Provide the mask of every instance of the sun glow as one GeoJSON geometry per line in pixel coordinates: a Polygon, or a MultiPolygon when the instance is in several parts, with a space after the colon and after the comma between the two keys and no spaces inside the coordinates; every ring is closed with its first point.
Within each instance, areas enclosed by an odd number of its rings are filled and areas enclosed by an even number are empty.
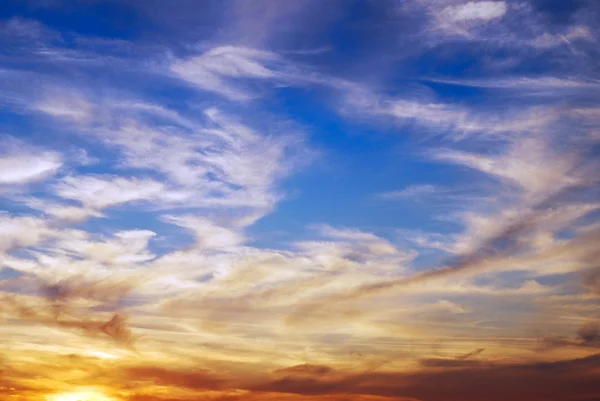
{"type": "Polygon", "coordinates": [[[108,396],[100,392],[93,390],[83,391],[71,392],[56,394],[51,395],[46,398],[47,401],[117,401],[117,399],[108,396]]]}

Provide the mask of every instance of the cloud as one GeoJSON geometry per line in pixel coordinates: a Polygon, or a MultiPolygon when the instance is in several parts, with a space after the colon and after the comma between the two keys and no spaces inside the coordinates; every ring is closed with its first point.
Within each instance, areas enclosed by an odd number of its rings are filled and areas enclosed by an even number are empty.
{"type": "Polygon", "coordinates": [[[244,88],[243,84],[234,84],[228,81],[232,79],[274,79],[277,74],[263,63],[277,61],[276,57],[271,53],[248,48],[229,46],[212,48],[201,55],[185,60],[175,60],[170,67],[172,72],[181,78],[204,90],[215,92],[232,100],[248,100],[254,97],[250,91],[244,88]]]}
{"type": "Polygon", "coordinates": [[[470,1],[464,4],[452,5],[444,8],[441,12],[440,18],[449,20],[454,22],[476,20],[490,20],[502,17],[506,13],[508,8],[506,3],[503,1],[470,1]]]}
{"type": "MultiPolygon", "coordinates": [[[[10,211],[0,215],[0,269],[1,339],[12,346],[5,351],[27,371],[22,381],[46,391],[88,383],[116,391],[109,396],[142,400],[298,400],[313,398],[325,401],[563,399],[598,396],[595,388],[597,327],[577,325],[592,320],[597,291],[597,166],[591,161],[597,117],[590,94],[597,84],[581,53],[594,42],[595,27],[577,14],[569,26],[544,26],[525,3],[446,1],[417,1],[423,7],[412,15],[391,14],[394,2],[363,2],[354,12],[309,1],[300,5],[268,1],[251,8],[241,2],[210,2],[201,10],[187,0],[166,8],[148,0],[132,6],[163,15],[161,41],[99,39],[70,32],[68,45],[36,34],[35,23],[11,29],[10,38],[21,37],[1,55],[8,61],[1,90],[7,129],[19,136],[42,131],[40,148],[22,144],[8,149],[0,180],[11,192],[10,211]],[[419,203],[425,219],[359,203],[385,188],[398,189],[379,195],[387,199],[432,199],[442,206],[419,203]],[[366,163],[371,166],[346,200],[319,206],[321,196],[336,202],[326,191],[350,185],[336,175],[350,176],[366,163]],[[574,334],[537,355],[530,327],[574,334]],[[323,162],[336,171],[316,167],[298,180],[286,179],[313,159],[306,141],[325,148],[323,162]],[[60,362],[57,355],[75,353],[95,357],[89,365],[60,362]],[[199,18],[215,20],[198,46],[199,18]],[[58,137],[87,150],[83,157],[64,148],[58,137]],[[425,246],[442,249],[451,255],[447,260],[434,251],[419,253],[425,246]],[[394,234],[399,226],[410,239],[400,246],[394,234]],[[332,26],[305,22],[327,19],[335,8],[332,26]],[[350,40],[348,48],[336,45],[339,32],[350,40]],[[581,287],[572,279],[580,273],[588,274],[581,287]],[[293,121],[310,125],[311,138],[293,121]],[[311,221],[325,222],[302,231],[301,226],[311,221]],[[396,186],[410,175],[415,185],[396,186]],[[438,76],[438,85],[417,78],[438,76]],[[289,190],[300,195],[284,204],[289,190]]],[[[15,386],[3,376],[1,385],[15,386]]]]}
{"type": "Polygon", "coordinates": [[[116,232],[109,239],[93,240],[88,234],[79,235],[75,234],[71,236],[64,235],[55,245],[56,253],[65,253],[71,256],[77,255],[85,260],[99,262],[108,265],[116,266],[120,265],[131,266],[145,262],[154,258],[156,256],[148,251],[148,242],[157,234],[148,230],[126,230],[116,232]]]}
{"type": "Polygon", "coordinates": [[[471,358],[480,354],[486,350],[484,348],[480,348],[480,349],[475,350],[468,353],[457,358],[459,360],[465,360],[471,358]]]}
{"type": "Polygon", "coordinates": [[[389,200],[404,199],[410,198],[417,199],[427,195],[433,194],[438,192],[439,188],[433,185],[425,184],[421,185],[416,185],[410,186],[398,191],[385,192],[378,195],[381,199],[389,200]]]}
{"type": "Polygon", "coordinates": [[[598,240],[598,232],[592,232],[554,246],[544,248],[539,252],[530,256],[527,252],[532,244],[522,239],[530,236],[530,230],[536,227],[538,219],[543,210],[534,210],[505,225],[492,236],[483,240],[473,249],[461,254],[441,267],[427,270],[408,276],[402,276],[392,279],[377,281],[338,291],[320,298],[314,298],[298,305],[290,314],[290,321],[301,320],[306,317],[314,315],[314,311],[326,309],[331,305],[369,297],[399,289],[413,287],[429,281],[443,280],[456,275],[473,275],[479,272],[498,270],[502,268],[517,269],[519,257],[526,263],[528,258],[532,259],[531,263],[537,264],[544,260],[555,260],[570,254],[578,269],[582,270],[590,267],[587,261],[591,255],[596,253],[590,245],[598,240]]]}
{"type": "Polygon", "coordinates": [[[80,206],[75,206],[58,202],[52,200],[33,197],[23,196],[15,199],[32,209],[40,211],[51,220],[56,220],[53,222],[74,223],[82,222],[91,217],[102,217],[104,216],[100,211],[80,206]]]}
{"type": "Polygon", "coordinates": [[[313,376],[318,377],[326,375],[335,372],[331,367],[323,365],[301,364],[302,365],[297,365],[279,369],[274,372],[276,375],[289,376],[306,376],[310,377],[313,376]]]}
{"type": "Polygon", "coordinates": [[[353,265],[360,266],[365,269],[375,269],[381,272],[399,270],[413,258],[415,257],[415,253],[401,249],[389,241],[374,234],[355,229],[341,228],[336,228],[326,224],[313,226],[319,235],[323,237],[328,241],[299,241],[294,244],[302,253],[309,255],[320,265],[328,269],[335,269],[353,265]]]}
{"type": "Polygon", "coordinates": [[[584,79],[579,79],[575,77],[554,77],[550,76],[538,77],[528,77],[516,76],[516,77],[481,79],[438,79],[432,78],[430,81],[453,85],[467,86],[483,88],[490,88],[502,90],[529,91],[537,91],[552,90],[556,91],[563,90],[573,90],[594,89],[600,87],[600,82],[584,79]]]}
{"type": "Polygon", "coordinates": [[[524,191],[530,196],[536,197],[545,196],[562,190],[567,187],[576,185],[585,178],[574,176],[574,169],[579,155],[566,153],[558,154],[550,148],[548,144],[538,138],[519,139],[512,144],[507,152],[499,156],[495,155],[490,156],[450,150],[446,151],[442,150],[437,151],[433,156],[437,160],[460,164],[479,170],[487,174],[518,185],[524,191]],[[554,160],[551,166],[547,166],[547,160],[554,160]]]}
{"type": "Polygon", "coordinates": [[[48,326],[80,331],[92,335],[102,334],[111,338],[120,344],[131,347],[135,339],[123,316],[115,314],[108,320],[99,320],[89,317],[91,309],[89,302],[94,306],[112,304],[117,305],[137,285],[132,281],[127,282],[117,280],[105,279],[100,281],[88,280],[81,276],[72,276],[65,279],[56,280],[52,278],[44,280],[38,277],[36,280],[28,279],[29,282],[38,282],[31,290],[39,292],[40,298],[24,297],[13,294],[3,297],[3,303],[21,319],[48,326]],[[88,303],[87,308],[81,308],[82,301],[88,303]]]}
{"type": "Polygon", "coordinates": [[[193,134],[187,129],[177,129],[171,126],[154,125],[138,120],[125,120],[118,130],[102,130],[97,133],[108,146],[121,152],[121,166],[152,171],[168,178],[165,187],[155,201],[156,205],[166,208],[181,207],[232,208],[245,210],[256,218],[269,210],[280,199],[275,190],[275,184],[298,166],[306,162],[305,157],[310,158],[310,152],[302,141],[302,132],[259,132],[214,108],[205,109],[206,124],[193,123],[193,134]],[[292,133],[299,134],[293,138],[292,133]]]}
{"type": "Polygon", "coordinates": [[[600,347],[600,322],[597,321],[593,322],[589,322],[581,326],[577,332],[577,336],[581,339],[584,344],[597,343],[600,347]]]}
{"type": "Polygon", "coordinates": [[[477,57],[479,65],[470,67],[470,75],[476,72],[483,73],[510,71],[517,66],[530,63],[537,64],[541,61],[540,54],[545,54],[546,60],[551,59],[558,63],[570,58],[569,67],[563,69],[555,65],[554,72],[561,70],[570,74],[579,69],[573,62],[576,58],[583,64],[587,63],[586,48],[596,40],[596,35],[591,22],[596,12],[595,7],[590,3],[583,2],[574,8],[579,8],[578,13],[568,13],[553,6],[548,6],[549,13],[544,12],[534,0],[515,3],[500,1],[426,1],[413,0],[405,3],[402,8],[404,13],[425,12],[429,17],[417,25],[415,36],[420,39],[415,48],[416,53],[425,53],[436,47],[451,50],[461,48],[465,50],[467,45],[481,53],[477,57]],[[546,18],[546,14],[573,16],[568,23],[546,18]],[[502,51],[502,61],[496,56],[502,51]]]}
{"type": "Polygon", "coordinates": [[[57,152],[41,150],[17,140],[5,137],[1,139],[4,143],[2,154],[0,154],[0,188],[4,185],[19,185],[31,183],[43,180],[55,174],[63,165],[63,157],[57,152]]]}
{"type": "Polygon", "coordinates": [[[504,110],[480,111],[454,104],[443,103],[428,99],[410,98],[397,98],[375,93],[366,88],[354,85],[340,85],[338,89],[343,95],[343,105],[341,110],[344,114],[372,118],[390,117],[404,128],[425,128],[424,132],[430,137],[447,138],[457,141],[468,139],[476,136],[485,137],[497,137],[503,139],[526,132],[539,133],[548,128],[558,117],[557,112],[547,107],[530,107],[525,110],[504,110]]]}
{"type": "Polygon", "coordinates": [[[101,217],[105,216],[96,210],[92,210],[84,208],[72,206],[58,205],[53,205],[51,206],[42,206],[41,210],[47,215],[52,217],[58,220],[70,223],[75,223],[84,221],[90,217],[101,217]]]}
{"type": "Polygon", "coordinates": [[[225,381],[206,369],[196,369],[193,371],[172,369],[154,366],[147,366],[143,367],[131,367],[119,373],[128,380],[134,383],[140,381],[149,381],[159,386],[195,389],[210,389],[215,390],[223,388],[225,381]]]}
{"type": "Polygon", "coordinates": [[[433,43],[444,43],[449,37],[456,38],[463,40],[475,40],[483,38],[487,38],[486,33],[486,29],[488,25],[495,27],[502,26],[502,19],[509,10],[507,3],[503,1],[435,2],[420,2],[415,2],[425,8],[430,16],[428,23],[428,28],[424,33],[428,40],[433,43]]]}
{"type": "Polygon", "coordinates": [[[52,94],[47,91],[43,96],[33,107],[36,110],[53,117],[69,120],[74,122],[81,123],[91,120],[93,116],[93,106],[81,95],[74,92],[70,92],[63,90],[60,91],[55,89],[52,94]]]}
{"type": "Polygon", "coordinates": [[[0,169],[3,171],[0,174],[0,184],[24,184],[42,180],[56,173],[58,169],[63,165],[60,157],[53,153],[48,153],[44,155],[13,155],[0,159],[0,169]]]}
{"type": "Polygon", "coordinates": [[[90,281],[81,276],[71,276],[67,278],[41,284],[41,291],[51,305],[53,311],[57,317],[67,312],[71,305],[75,300],[80,299],[95,301],[103,303],[114,303],[119,301],[132,291],[136,285],[132,282],[110,279],[98,281],[90,281]]]}
{"type": "Polygon", "coordinates": [[[537,351],[546,351],[566,347],[571,349],[571,350],[579,348],[587,349],[596,349],[600,348],[600,322],[596,320],[591,320],[583,323],[577,330],[574,337],[557,336],[553,337],[543,337],[537,351]]]}
{"type": "Polygon", "coordinates": [[[445,300],[440,300],[432,307],[437,308],[441,310],[449,312],[449,313],[460,314],[468,313],[468,311],[463,307],[455,303],[445,300]]]}
{"type": "Polygon", "coordinates": [[[124,203],[143,200],[151,200],[156,198],[165,191],[163,183],[148,179],[129,178],[117,176],[101,175],[96,176],[72,176],[66,177],[59,182],[55,187],[56,194],[62,198],[79,201],[85,207],[95,210],[99,210],[124,203]]]}
{"type": "Polygon", "coordinates": [[[229,45],[210,48],[198,56],[194,56],[184,59],[172,59],[169,67],[171,74],[202,90],[216,93],[225,98],[232,101],[243,101],[258,100],[266,93],[267,89],[275,89],[281,87],[321,87],[339,89],[355,85],[340,78],[320,73],[309,66],[301,63],[297,63],[274,52],[252,48],[229,45]]]}
{"type": "Polygon", "coordinates": [[[125,346],[131,347],[135,341],[131,331],[128,327],[124,318],[116,314],[107,321],[79,320],[67,320],[57,319],[55,323],[59,327],[64,328],[81,330],[91,334],[101,333],[106,335],[115,341],[125,346]]]}
{"type": "Polygon", "coordinates": [[[4,21],[0,24],[0,35],[4,36],[36,39],[40,37],[44,31],[43,26],[38,21],[16,17],[14,17],[4,21]]]}
{"type": "Polygon", "coordinates": [[[163,216],[164,221],[190,229],[196,238],[198,248],[207,251],[226,251],[232,247],[241,246],[245,241],[244,235],[239,232],[241,227],[224,227],[214,223],[208,219],[196,216],[189,216],[163,216]]]}
{"type": "MultiPolygon", "coordinates": [[[[595,294],[600,295],[600,267],[595,267],[586,273],[583,280],[583,284],[586,289],[595,294]]],[[[594,258],[592,255],[592,263],[594,258]]]]}
{"type": "Polygon", "coordinates": [[[586,26],[572,26],[564,34],[552,34],[546,32],[529,40],[528,44],[536,48],[546,49],[566,44],[571,45],[573,41],[580,40],[593,42],[595,39],[586,26]]]}
{"type": "Polygon", "coordinates": [[[36,244],[53,235],[53,231],[48,227],[46,222],[42,219],[29,216],[15,217],[17,216],[11,216],[6,213],[0,213],[0,252],[4,252],[19,248],[31,246],[36,244]]]}
{"type": "Polygon", "coordinates": [[[301,394],[314,397],[323,394],[367,394],[408,399],[426,400],[471,401],[480,400],[499,401],[507,399],[520,400],[527,400],[552,398],[568,400],[574,400],[581,396],[590,399],[600,394],[594,382],[594,373],[598,366],[598,354],[591,357],[554,362],[522,364],[516,363],[480,363],[476,361],[450,361],[454,367],[450,368],[445,364],[439,364],[419,373],[368,373],[348,374],[331,378],[326,376],[322,379],[290,376],[254,386],[252,390],[301,394]],[[477,383],[473,383],[473,377],[477,377],[477,383]]]}

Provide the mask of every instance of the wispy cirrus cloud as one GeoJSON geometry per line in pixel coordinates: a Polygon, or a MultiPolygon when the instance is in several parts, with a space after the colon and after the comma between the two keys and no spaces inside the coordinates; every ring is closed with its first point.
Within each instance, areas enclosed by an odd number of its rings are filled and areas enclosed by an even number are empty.
{"type": "Polygon", "coordinates": [[[243,88],[243,84],[237,86],[232,82],[227,82],[237,78],[262,80],[275,78],[278,74],[264,65],[267,62],[277,62],[276,57],[272,53],[248,48],[234,47],[212,48],[201,55],[185,60],[177,60],[169,67],[177,75],[202,89],[215,92],[233,100],[248,100],[252,98],[252,94],[243,88]]]}
{"type": "Polygon", "coordinates": [[[432,81],[454,85],[510,90],[531,91],[556,90],[577,90],[594,89],[598,87],[600,83],[594,80],[580,79],[573,77],[562,78],[554,77],[542,77],[538,78],[518,77],[507,77],[509,78],[472,80],[467,79],[459,80],[431,79],[432,81]]]}
{"type": "Polygon", "coordinates": [[[63,178],[56,186],[56,193],[60,198],[79,201],[86,208],[97,210],[127,202],[151,199],[158,197],[164,190],[164,185],[157,181],[113,176],[72,176],[63,178]]]}
{"type": "Polygon", "coordinates": [[[37,20],[14,17],[2,22],[0,26],[0,35],[10,37],[18,37],[31,38],[35,39],[40,37],[44,30],[44,26],[37,20]]]}
{"type": "Polygon", "coordinates": [[[456,22],[460,21],[479,20],[489,20],[502,17],[507,11],[507,4],[503,1],[470,1],[465,3],[447,6],[440,12],[440,18],[456,22]]]}
{"type": "Polygon", "coordinates": [[[1,160],[3,166],[0,166],[4,172],[0,175],[0,182],[3,184],[24,184],[41,180],[55,173],[61,167],[62,163],[59,156],[53,153],[48,153],[45,155],[12,155],[1,160]]]}
{"type": "Polygon", "coordinates": [[[4,213],[0,216],[2,220],[2,227],[0,239],[0,249],[3,252],[34,245],[53,234],[44,220],[29,216],[11,216],[4,213]]]}
{"type": "Polygon", "coordinates": [[[437,193],[440,189],[434,185],[426,184],[420,185],[415,185],[407,187],[401,190],[395,191],[385,192],[378,195],[381,199],[389,200],[402,199],[420,198],[421,196],[433,194],[437,193]]]}
{"type": "Polygon", "coordinates": [[[542,140],[538,140],[533,139],[522,139],[511,145],[508,151],[503,155],[489,155],[475,154],[458,151],[446,150],[441,150],[433,155],[437,160],[465,165],[489,175],[517,185],[534,197],[545,197],[553,193],[558,192],[569,186],[574,186],[586,178],[577,175],[575,168],[579,156],[575,153],[557,154],[551,149],[551,145],[542,140]],[[551,159],[555,160],[551,168],[546,165],[546,161],[551,159]]]}
{"type": "Polygon", "coordinates": [[[0,187],[8,185],[21,185],[43,180],[57,173],[59,169],[63,166],[63,159],[61,154],[57,152],[49,150],[41,150],[34,146],[30,146],[23,142],[5,136],[3,139],[5,145],[0,156],[0,187]]]}
{"type": "Polygon", "coordinates": [[[76,93],[67,93],[61,90],[61,93],[48,93],[38,102],[32,107],[38,111],[53,117],[69,120],[79,123],[84,122],[92,117],[92,105],[84,98],[76,93]]]}

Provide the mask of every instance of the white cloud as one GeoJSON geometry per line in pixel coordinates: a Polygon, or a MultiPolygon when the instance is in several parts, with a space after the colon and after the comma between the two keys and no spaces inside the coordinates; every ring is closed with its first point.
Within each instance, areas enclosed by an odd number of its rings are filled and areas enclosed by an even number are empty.
{"type": "Polygon", "coordinates": [[[460,305],[450,301],[446,300],[441,300],[430,306],[433,309],[437,309],[443,311],[449,312],[455,314],[461,314],[468,313],[468,310],[464,307],[460,305]]]}
{"type": "Polygon", "coordinates": [[[62,167],[63,163],[62,157],[59,153],[41,150],[9,137],[0,138],[4,142],[3,151],[0,155],[0,185],[14,185],[25,184],[42,180],[53,175],[62,167]]]}
{"type": "Polygon", "coordinates": [[[139,101],[124,100],[111,102],[109,106],[116,111],[131,111],[141,113],[145,113],[158,119],[167,121],[192,130],[196,129],[196,124],[191,120],[182,116],[177,112],[160,105],[139,101]]]}
{"type": "Polygon", "coordinates": [[[371,233],[362,231],[357,229],[343,228],[338,228],[331,226],[327,224],[321,224],[319,225],[315,225],[314,228],[318,234],[324,237],[330,238],[350,240],[361,241],[377,241],[382,240],[375,235],[371,233]]]}
{"type": "Polygon", "coordinates": [[[274,188],[278,180],[288,174],[295,164],[304,154],[301,139],[302,133],[292,139],[288,132],[278,132],[270,136],[256,131],[213,109],[205,110],[207,125],[195,124],[193,133],[172,127],[152,127],[135,122],[127,122],[119,130],[102,132],[106,144],[118,147],[124,156],[123,165],[140,169],[149,169],[167,177],[167,189],[160,195],[161,206],[211,207],[246,208],[263,213],[269,210],[279,198],[274,188]],[[292,144],[297,155],[291,156],[292,144]]]}
{"type": "Polygon", "coordinates": [[[543,34],[536,36],[528,41],[526,43],[536,48],[546,49],[565,44],[572,44],[571,42],[576,40],[595,41],[594,37],[587,26],[576,25],[568,28],[564,33],[556,34],[545,32],[543,34]]]}
{"type": "Polygon", "coordinates": [[[417,4],[425,8],[431,16],[428,34],[433,34],[428,39],[433,41],[433,43],[445,40],[448,36],[459,37],[463,39],[474,39],[479,37],[481,29],[493,22],[498,24],[500,19],[505,15],[508,10],[507,2],[501,1],[472,1],[462,3],[458,1],[453,1],[454,4],[448,5],[449,2],[426,2],[418,1],[417,4]]]}
{"type": "Polygon", "coordinates": [[[58,205],[54,205],[41,209],[45,214],[54,218],[61,221],[72,223],[82,222],[91,217],[102,217],[103,215],[97,211],[89,209],[73,206],[58,205]]]}
{"type": "Polygon", "coordinates": [[[492,135],[504,137],[524,132],[540,132],[559,117],[558,113],[552,109],[544,107],[533,107],[523,111],[507,111],[502,113],[492,112],[477,112],[465,107],[448,104],[415,100],[397,99],[380,96],[369,91],[365,88],[358,93],[354,88],[343,89],[346,103],[351,109],[352,114],[361,113],[373,116],[391,116],[402,124],[414,124],[428,129],[432,135],[445,136],[454,140],[461,140],[475,135],[488,136],[492,135]]]}
{"type": "Polygon", "coordinates": [[[570,27],[564,36],[569,40],[578,39],[585,39],[590,41],[594,41],[596,40],[594,36],[591,32],[590,28],[584,25],[575,25],[570,27]]]}
{"type": "Polygon", "coordinates": [[[55,250],[66,255],[72,256],[76,255],[88,261],[95,261],[103,264],[116,265],[123,265],[130,268],[134,265],[148,261],[156,257],[147,250],[149,240],[157,234],[148,230],[129,230],[114,233],[112,238],[101,240],[93,240],[85,236],[79,237],[75,236],[62,239],[55,244],[55,250]]]}
{"type": "Polygon", "coordinates": [[[467,121],[467,113],[453,106],[434,103],[425,103],[401,100],[392,100],[383,111],[397,118],[401,119],[416,120],[422,123],[433,126],[440,126],[461,125],[467,121]]]}
{"type": "Polygon", "coordinates": [[[392,200],[396,199],[419,198],[425,195],[429,195],[438,192],[439,188],[433,185],[425,184],[423,185],[415,185],[407,187],[401,190],[396,191],[392,191],[379,194],[380,199],[392,200]]]}
{"type": "Polygon", "coordinates": [[[578,79],[574,77],[558,78],[559,77],[546,76],[533,78],[529,77],[517,77],[497,78],[475,80],[469,79],[460,80],[444,79],[429,79],[429,81],[455,85],[488,88],[526,91],[531,90],[549,90],[572,89],[595,89],[600,87],[600,82],[588,80],[578,79]]]}
{"type": "Polygon", "coordinates": [[[441,11],[441,18],[453,21],[488,20],[495,19],[503,16],[507,10],[507,4],[503,1],[483,1],[475,2],[471,1],[463,4],[448,6],[441,11]]]}
{"type": "Polygon", "coordinates": [[[446,252],[453,253],[454,251],[452,244],[452,238],[444,234],[433,232],[428,232],[421,230],[399,229],[401,230],[397,230],[398,238],[402,241],[415,244],[419,247],[440,250],[446,252]]]}
{"type": "Polygon", "coordinates": [[[55,193],[62,198],[76,200],[82,203],[85,207],[97,210],[123,203],[142,200],[150,200],[155,199],[163,193],[164,189],[164,185],[156,181],[148,179],[128,178],[116,176],[71,176],[65,178],[55,186],[55,193]]]}
{"type": "Polygon", "coordinates": [[[47,216],[51,218],[62,222],[75,223],[81,222],[90,217],[102,217],[103,215],[99,211],[88,208],[62,204],[44,199],[36,198],[27,198],[22,200],[24,204],[33,209],[41,211],[47,216]]]}
{"type": "Polygon", "coordinates": [[[464,230],[459,234],[448,236],[448,242],[446,250],[457,254],[469,253],[477,250],[490,239],[504,233],[508,227],[512,227],[527,218],[530,219],[528,228],[525,233],[514,233],[510,239],[529,249],[530,262],[526,257],[520,262],[517,256],[509,257],[510,261],[506,266],[493,266],[499,270],[529,270],[541,275],[564,271],[576,270],[583,265],[582,261],[577,261],[577,254],[567,257],[571,266],[558,254],[552,255],[553,250],[557,249],[561,246],[568,246],[554,235],[562,230],[571,227],[577,220],[598,210],[599,204],[565,205],[558,206],[540,213],[532,218],[530,210],[523,206],[516,206],[512,203],[508,203],[491,212],[473,210],[458,214],[454,217],[464,225],[464,230]],[[546,253],[547,263],[545,266],[535,262],[535,259],[546,253]]]}
{"type": "Polygon", "coordinates": [[[517,185],[529,196],[538,200],[551,194],[556,193],[567,187],[578,183],[583,177],[573,176],[572,170],[576,164],[577,154],[559,154],[554,151],[542,140],[538,138],[532,137],[515,141],[503,155],[486,155],[450,150],[441,150],[434,153],[434,159],[467,166],[500,179],[517,185]],[[552,163],[547,162],[552,159],[552,163]]]}
{"type": "Polygon", "coordinates": [[[585,41],[591,42],[596,41],[594,30],[585,21],[584,13],[580,15],[573,24],[566,24],[561,29],[556,24],[551,31],[548,26],[539,15],[539,11],[532,5],[527,2],[487,1],[444,0],[413,0],[408,2],[401,8],[409,12],[414,12],[415,8],[425,11],[430,15],[427,28],[420,37],[420,44],[429,47],[445,42],[450,38],[465,41],[473,41],[486,44],[485,48],[481,47],[483,56],[489,50],[509,47],[520,50],[502,62],[493,56],[494,65],[489,66],[497,70],[510,63],[511,58],[514,62],[529,57],[524,49],[532,51],[544,51],[567,45],[573,54],[583,55],[587,52],[577,49],[578,42],[585,41]],[[505,16],[510,12],[509,18],[505,16]]]}
{"type": "Polygon", "coordinates": [[[401,271],[406,264],[415,256],[414,252],[402,250],[389,241],[374,234],[356,229],[342,228],[336,228],[326,224],[313,226],[319,236],[323,237],[327,241],[312,241],[296,242],[295,246],[312,259],[319,265],[331,269],[352,266],[358,266],[368,270],[383,272],[388,271],[401,271]]]}
{"type": "Polygon", "coordinates": [[[93,109],[92,104],[87,101],[82,95],[72,92],[56,88],[46,92],[42,98],[34,104],[33,109],[51,116],[80,123],[88,121],[93,117],[93,109]]]}
{"type": "Polygon", "coordinates": [[[36,244],[52,235],[52,230],[48,228],[47,223],[42,219],[29,216],[11,216],[5,213],[0,213],[0,252],[5,252],[13,249],[31,246],[36,244]]]}
{"type": "Polygon", "coordinates": [[[230,46],[224,46],[209,50],[201,55],[185,60],[176,60],[170,67],[172,72],[181,78],[205,90],[215,92],[232,100],[248,100],[253,97],[252,93],[244,88],[243,84],[231,82],[231,79],[249,78],[254,79],[272,79],[277,75],[274,71],[265,66],[265,62],[276,61],[276,56],[271,53],[247,48],[230,46]]]}
{"type": "Polygon", "coordinates": [[[196,239],[197,247],[202,250],[211,251],[225,251],[233,247],[241,246],[245,241],[245,237],[241,232],[241,227],[227,227],[219,225],[207,218],[191,215],[177,216],[169,215],[163,217],[164,221],[186,228],[192,231],[196,239]]]}
{"type": "Polygon", "coordinates": [[[24,184],[42,180],[50,176],[55,174],[62,165],[61,157],[55,153],[48,153],[39,155],[13,155],[0,157],[0,185],[5,184],[24,184]]]}
{"type": "Polygon", "coordinates": [[[477,186],[462,185],[458,186],[442,186],[427,184],[421,184],[417,185],[412,185],[400,190],[389,191],[376,194],[376,197],[382,200],[391,201],[397,200],[404,201],[430,202],[435,204],[435,209],[438,213],[444,210],[449,211],[459,209],[468,208],[477,202],[486,200],[484,188],[477,186]]]}
{"type": "Polygon", "coordinates": [[[0,23],[0,35],[4,35],[34,39],[39,38],[44,30],[44,28],[38,21],[16,17],[14,17],[0,23]]]}

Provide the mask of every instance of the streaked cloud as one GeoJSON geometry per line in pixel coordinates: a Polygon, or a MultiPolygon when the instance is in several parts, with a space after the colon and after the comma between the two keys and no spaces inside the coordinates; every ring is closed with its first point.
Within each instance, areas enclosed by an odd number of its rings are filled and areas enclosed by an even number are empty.
{"type": "Polygon", "coordinates": [[[21,217],[13,216],[3,213],[0,217],[2,220],[2,226],[0,240],[0,249],[4,252],[24,247],[35,245],[53,233],[43,220],[34,217],[24,216],[21,217]]]}
{"type": "Polygon", "coordinates": [[[490,20],[502,17],[507,11],[508,7],[505,1],[471,1],[461,4],[451,5],[444,8],[441,12],[441,18],[450,20],[455,22],[459,21],[480,20],[490,20]]]}
{"type": "Polygon", "coordinates": [[[177,60],[170,67],[173,72],[182,78],[203,89],[215,92],[233,100],[248,100],[252,98],[252,94],[240,87],[235,86],[225,80],[233,78],[271,79],[277,76],[272,70],[265,66],[265,62],[273,62],[277,60],[272,53],[247,48],[233,47],[229,46],[212,49],[199,56],[194,57],[188,60],[177,60]]]}
{"type": "Polygon", "coordinates": [[[157,181],[140,179],[109,176],[81,176],[83,177],[70,176],[63,179],[56,186],[56,194],[62,198],[79,201],[84,207],[97,210],[127,202],[152,199],[158,197],[164,190],[164,185],[157,181]]]}
{"type": "Polygon", "coordinates": [[[0,189],[1,186],[26,184],[43,180],[55,174],[63,165],[63,159],[60,153],[46,150],[41,151],[35,147],[26,144],[8,137],[4,137],[3,140],[5,144],[2,154],[0,154],[0,189]]]}
{"type": "Polygon", "coordinates": [[[76,122],[83,122],[90,119],[92,116],[92,107],[84,98],[73,93],[69,94],[60,93],[62,94],[49,94],[34,106],[37,110],[53,117],[66,119],[76,122]]]}
{"type": "Polygon", "coordinates": [[[440,189],[435,186],[428,184],[424,184],[422,185],[416,185],[410,186],[401,190],[396,191],[392,191],[379,194],[379,197],[386,200],[418,198],[422,196],[436,193],[440,189]]]}

